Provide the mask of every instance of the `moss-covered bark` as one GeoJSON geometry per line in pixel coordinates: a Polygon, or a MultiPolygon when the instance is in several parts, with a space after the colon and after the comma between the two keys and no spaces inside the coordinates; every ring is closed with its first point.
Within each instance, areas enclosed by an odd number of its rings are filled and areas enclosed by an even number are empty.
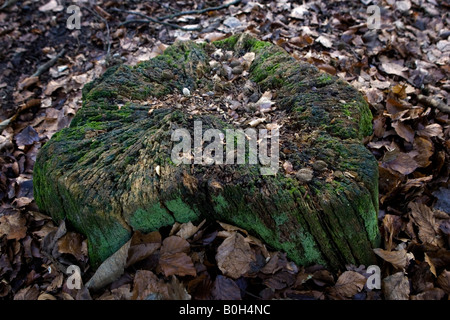
{"type": "Polygon", "coordinates": [[[56,219],[64,218],[88,237],[90,256],[94,265],[99,264],[128,240],[133,230],[148,232],[178,222],[194,221],[204,217],[225,221],[243,227],[275,248],[286,251],[291,259],[300,264],[323,263],[336,269],[350,263],[370,264],[375,260],[371,248],[378,244],[377,212],[378,208],[377,163],[360,141],[371,132],[371,114],[362,96],[344,81],[319,71],[314,66],[296,61],[280,48],[245,35],[237,35],[213,44],[177,43],[167,49],[164,54],[133,67],[121,66],[110,69],[99,79],[86,85],[83,92],[83,105],[69,127],[57,133],[39,152],[34,171],[35,198],[39,207],[56,219]],[[237,57],[251,51],[256,54],[248,75],[264,90],[278,90],[277,105],[291,117],[288,130],[301,135],[301,141],[283,140],[281,148],[292,150],[287,159],[298,169],[318,160],[326,161],[329,172],[346,172],[331,179],[326,179],[318,174],[308,183],[302,183],[293,175],[286,175],[281,171],[275,176],[261,176],[258,165],[221,165],[219,170],[214,166],[184,165],[175,166],[170,158],[172,148],[171,133],[176,128],[193,129],[193,121],[202,120],[204,131],[209,127],[223,130],[232,126],[211,115],[188,115],[174,108],[158,109],[149,114],[144,103],[132,102],[118,109],[117,102],[124,99],[143,100],[151,96],[159,97],[184,88],[211,88],[211,79],[201,76],[208,73],[210,52],[218,48],[232,50],[237,57]],[[155,173],[158,165],[161,173],[155,173]]]}

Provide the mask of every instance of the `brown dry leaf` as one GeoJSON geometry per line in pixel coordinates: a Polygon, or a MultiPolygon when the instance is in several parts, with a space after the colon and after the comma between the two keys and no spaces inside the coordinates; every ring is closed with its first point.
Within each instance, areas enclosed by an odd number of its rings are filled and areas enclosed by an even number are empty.
{"type": "Polygon", "coordinates": [[[450,271],[446,270],[443,270],[439,276],[437,280],[437,284],[448,294],[450,294],[450,271]]]}
{"type": "Polygon", "coordinates": [[[166,254],[172,254],[180,252],[188,253],[190,249],[190,244],[184,239],[178,236],[171,236],[164,239],[164,240],[162,244],[161,251],[161,255],[166,254]]]}
{"type": "Polygon", "coordinates": [[[397,171],[403,175],[407,175],[415,171],[419,166],[417,162],[409,155],[407,153],[399,152],[394,160],[384,163],[391,169],[397,171]]]}
{"type": "Polygon", "coordinates": [[[286,254],[284,253],[279,252],[275,252],[271,257],[269,261],[266,264],[260,271],[261,272],[265,274],[273,274],[278,271],[286,267],[287,263],[286,254]]]}
{"type": "Polygon", "coordinates": [[[152,272],[148,270],[138,270],[136,273],[134,279],[132,300],[160,300],[169,298],[169,294],[167,285],[152,272]]]}
{"type": "Polygon", "coordinates": [[[407,97],[406,90],[406,85],[397,84],[390,90],[401,99],[405,99],[407,97]]]}
{"type": "Polygon", "coordinates": [[[423,204],[412,202],[410,202],[408,206],[411,211],[411,215],[418,227],[420,240],[424,243],[428,243],[436,246],[443,247],[444,243],[443,239],[439,235],[439,223],[437,223],[432,210],[427,206],[423,204]]]}
{"type": "Polygon", "coordinates": [[[188,223],[183,223],[180,227],[179,231],[175,234],[178,236],[184,239],[187,239],[194,235],[199,229],[200,228],[192,224],[193,223],[189,221],[188,223]]]}
{"type": "Polygon", "coordinates": [[[416,137],[414,140],[414,149],[418,151],[418,153],[414,158],[414,159],[420,167],[424,167],[424,168],[431,164],[430,158],[433,154],[434,152],[434,148],[433,144],[429,139],[429,138],[420,137],[416,137]]]}
{"type": "Polygon", "coordinates": [[[148,234],[143,234],[139,231],[135,231],[132,237],[130,247],[128,253],[126,268],[148,257],[161,247],[161,234],[157,231],[152,232],[148,234]]]}
{"type": "Polygon", "coordinates": [[[380,248],[376,248],[372,250],[384,260],[390,263],[395,267],[398,269],[404,269],[409,263],[409,262],[406,250],[403,249],[398,251],[387,251],[380,248]]]}
{"type": "Polygon", "coordinates": [[[221,275],[218,275],[215,280],[212,291],[212,295],[214,300],[241,300],[241,294],[240,289],[237,284],[233,280],[228,278],[221,275]]]}
{"type": "Polygon", "coordinates": [[[224,240],[222,244],[218,247],[216,257],[217,265],[224,275],[228,276],[234,279],[238,278],[250,270],[250,265],[255,259],[255,254],[248,243],[245,240],[243,236],[236,232],[233,235],[224,240]]]}
{"type": "Polygon", "coordinates": [[[228,224],[223,222],[217,221],[222,228],[227,231],[230,232],[230,236],[233,232],[238,231],[239,231],[243,233],[248,236],[248,232],[246,230],[239,227],[228,224]]]}
{"type": "Polygon", "coordinates": [[[71,254],[79,260],[83,260],[83,259],[87,252],[85,246],[83,249],[83,238],[80,234],[73,232],[68,232],[61,238],[57,241],[58,247],[58,252],[63,253],[71,254]]]}
{"type": "Polygon", "coordinates": [[[37,300],[38,297],[40,292],[39,293],[39,289],[37,285],[33,285],[35,286],[30,286],[22,289],[17,292],[14,297],[14,300],[37,300]]]}
{"type": "Polygon", "coordinates": [[[413,143],[415,134],[415,131],[408,125],[407,125],[400,121],[396,121],[392,123],[392,126],[395,130],[397,134],[408,142],[413,143]]]}
{"type": "Polygon", "coordinates": [[[444,297],[445,293],[441,288],[432,288],[432,289],[422,292],[416,295],[411,295],[411,300],[440,300],[444,297]]]}
{"type": "Polygon", "coordinates": [[[224,39],[226,36],[226,34],[219,32],[212,32],[210,33],[206,33],[203,38],[208,41],[211,42],[224,39]]]}
{"type": "Polygon", "coordinates": [[[177,277],[173,276],[172,277],[170,283],[167,284],[168,292],[170,301],[171,300],[191,300],[191,295],[189,295],[184,285],[179,281],[177,277]]]}
{"type": "Polygon", "coordinates": [[[272,276],[264,280],[263,283],[268,287],[275,290],[279,290],[292,286],[295,282],[297,277],[293,274],[285,271],[281,271],[276,273],[272,276]]]}
{"type": "Polygon", "coordinates": [[[31,145],[35,142],[39,141],[40,140],[39,135],[36,130],[32,127],[28,126],[24,129],[18,134],[15,137],[16,142],[18,146],[24,146],[31,145]]]}
{"type": "Polygon", "coordinates": [[[160,266],[166,277],[173,275],[184,276],[188,275],[192,276],[196,276],[196,270],[193,263],[191,258],[187,254],[183,252],[178,252],[174,253],[166,253],[161,255],[159,262],[160,266]]]}
{"type": "Polygon", "coordinates": [[[46,293],[42,293],[42,295],[41,293],[37,299],[38,300],[57,300],[57,298],[50,294],[46,293]]]}
{"type": "Polygon", "coordinates": [[[406,71],[408,71],[408,68],[404,66],[404,60],[395,60],[391,59],[386,56],[380,56],[379,59],[381,63],[380,68],[383,71],[389,74],[392,74],[397,75],[406,79],[408,78],[406,71]]]}
{"type": "Polygon", "coordinates": [[[346,271],[340,275],[334,287],[331,288],[330,291],[333,294],[344,297],[349,298],[353,297],[354,295],[362,290],[365,284],[367,279],[362,275],[354,271],[346,271]]]}
{"type": "Polygon", "coordinates": [[[419,130],[417,133],[417,135],[430,138],[432,137],[436,137],[443,138],[443,131],[442,126],[436,123],[426,126],[424,129],[419,130]]]}
{"type": "Polygon", "coordinates": [[[410,285],[408,279],[404,274],[404,272],[399,272],[394,274],[383,279],[382,284],[382,288],[384,296],[386,300],[409,300],[410,289],[410,285]]]}
{"type": "Polygon", "coordinates": [[[26,222],[26,218],[22,215],[20,211],[16,211],[12,214],[0,216],[0,237],[6,235],[7,240],[13,240],[11,239],[19,240],[25,237],[27,231],[26,222]]]}
{"type": "Polygon", "coordinates": [[[119,278],[123,274],[126,263],[131,240],[130,240],[125,244],[116,252],[108,258],[101,264],[92,277],[86,284],[87,288],[95,291],[109,284],[119,278]]]}

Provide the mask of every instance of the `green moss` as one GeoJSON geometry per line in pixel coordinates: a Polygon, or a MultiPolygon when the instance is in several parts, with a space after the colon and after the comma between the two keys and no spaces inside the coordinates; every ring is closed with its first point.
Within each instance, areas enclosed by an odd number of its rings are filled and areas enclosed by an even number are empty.
{"type": "Polygon", "coordinates": [[[161,227],[171,225],[175,223],[174,219],[165,209],[161,207],[158,202],[147,209],[137,209],[134,213],[130,218],[130,224],[135,230],[139,230],[146,233],[157,230],[161,227]]]}
{"type": "Polygon", "coordinates": [[[199,218],[200,214],[197,210],[194,210],[188,205],[181,200],[181,198],[178,198],[173,200],[167,201],[165,203],[166,207],[172,212],[177,222],[184,223],[191,221],[195,221],[199,218]]]}

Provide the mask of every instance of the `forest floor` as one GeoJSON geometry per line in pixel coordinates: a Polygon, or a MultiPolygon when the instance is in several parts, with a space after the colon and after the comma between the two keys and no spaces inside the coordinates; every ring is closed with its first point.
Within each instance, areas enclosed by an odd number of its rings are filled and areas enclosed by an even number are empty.
{"type": "Polygon", "coordinates": [[[381,299],[450,299],[450,192],[448,188],[450,165],[449,91],[450,55],[449,2],[432,0],[381,1],[371,0],[349,1],[308,1],[297,3],[289,1],[230,1],[222,3],[218,1],[80,1],[22,1],[0,0],[0,202],[0,299],[33,299],[48,300],[87,299],[344,299],[368,300],[381,299]],[[379,161],[379,224],[383,240],[380,248],[376,249],[381,270],[382,289],[369,289],[366,284],[369,266],[350,266],[336,274],[320,265],[299,266],[288,260],[283,252],[276,252],[241,229],[219,222],[176,225],[146,235],[134,233],[130,247],[117,253],[115,264],[106,265],[95,273],[90,266],[85,238],[64,223],[57,225],[36,206],[33,197],[33,167],[39,148],[57,131],[68,126],[73,116],[81,106],[81,90],[84,84],[101,75],[107,67],[118,63],[133,64],[159,55],[176,40],[215,41],[234,33],[244,31],[281,46],[298,60],[310,62],[322,70],[348,81],[365,95],[374,116],[374,133],[365,143],[379,161]],[[84,284],[94,276],[99,288],[88,290],[83,283],[80,290],[70,288],[71,275],[66,269],[71,265],[79,266],[84,284]],[[66,23],[71,14],[66,11],[70,4],[78,4],[81,11],[81,29],[68,30],[66,23]],[[370,29],[370,4],[380,8],[381,24],[378,29],[370,29]],[[245,257],[233,255],[237,247],[245,257]]]}

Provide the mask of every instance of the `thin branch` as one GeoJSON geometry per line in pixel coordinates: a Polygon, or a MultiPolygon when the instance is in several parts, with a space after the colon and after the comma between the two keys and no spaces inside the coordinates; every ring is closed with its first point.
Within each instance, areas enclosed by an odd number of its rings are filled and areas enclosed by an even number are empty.
{"type": "Polygon", "coordinates": [[[111,47],[110,30],[109,25],[107,20],[99,14],[90,8],[86,6],[81,7],[84,9],[85,9],[97,17],[105,23],[107,30],[107,55],[109,58],[110,54],[111,47]]]}
{"type": "Polygon", "coordinates": [[[160,17],[158,17],[158,20],[163,20],[170,19],[181,16],[185,15],[194,14],[200,14],[211,11],[215,11],[227,8],[232,5],[236,5],[240,3],[242,0],[235,0],[235,1],[215,7],[211,7],[197,10],[184,11],[177,13],[160,17]]]}
{"type": "Polygon", "coordinates": [[[132,22],[128,22],[126,21],[121,23],[120,25],[124,25],[128,23],[135,22],[143,23],[147,23],[151,22],[167,26],[185,31],[196,31],[200,30],[199,28],[195,28],[193,29],[181,27],[177,25],[157,20],[142,13],[138,12],[131,11],[119,9],[117,8],[113,8],[110,10],[117,12],[121,12],[130,14],[138,16],[145,18],[146,19],[141,19],[129,20],[132,22]]]}
{"type": "Polygon", "coordinates": [[[55,64],[57,60],[63,56],[65,54],[66,50],[64,49],[62,49],[56,56],[47,62],[40,66],[38,68],[35,73],[30,76],[32,77],[38,77],[55,64]]]}

